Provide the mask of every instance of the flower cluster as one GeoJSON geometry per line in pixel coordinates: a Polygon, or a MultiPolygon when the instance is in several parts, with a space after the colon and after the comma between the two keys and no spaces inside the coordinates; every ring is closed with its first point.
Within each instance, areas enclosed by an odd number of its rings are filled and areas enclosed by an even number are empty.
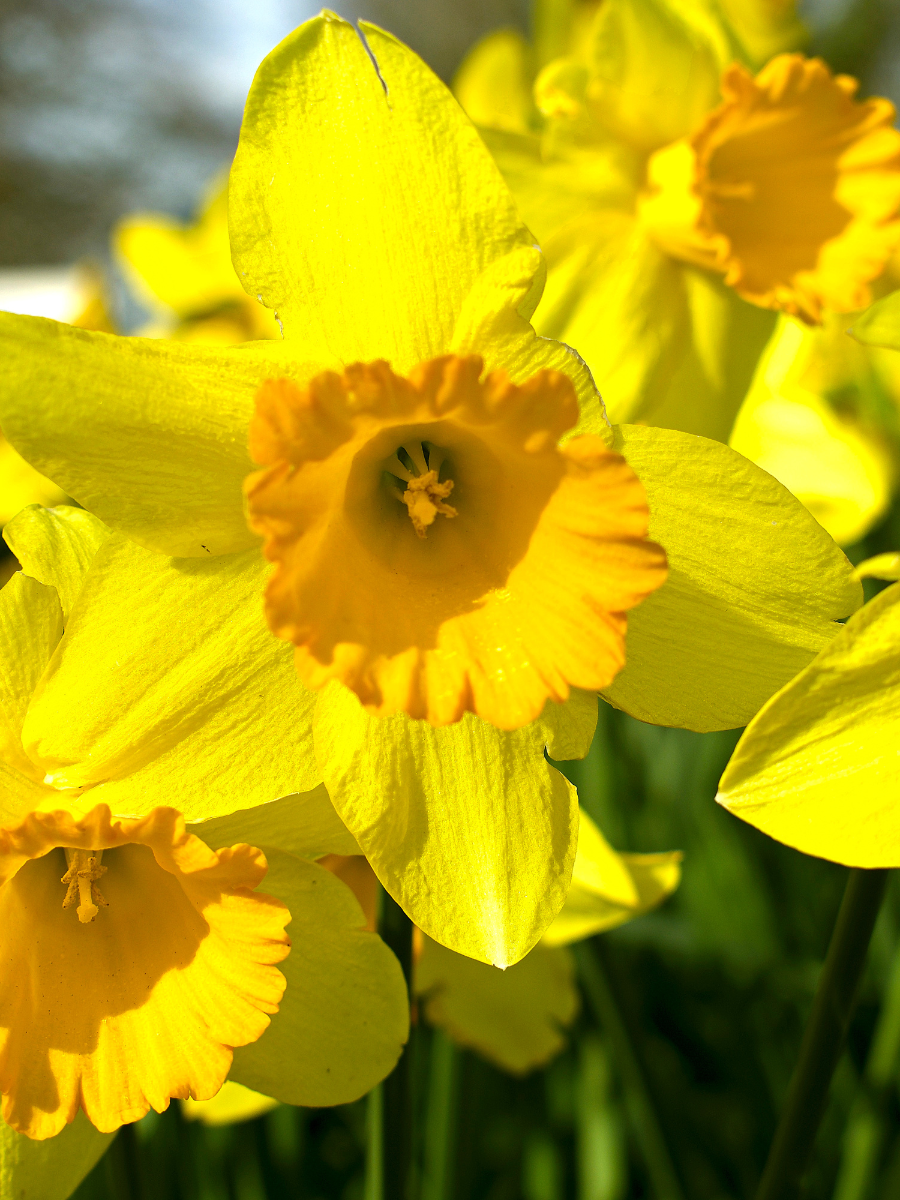
{"type": "MultiPolygon", "coordinates": [[[[1,314],[0,422],[13,447],[81,507],[25,508],[5,529],[21,569],[0,592],[0,637],[11,672],[0,688],[0,903],[5,971],[0,990],[0,1090],[7,1124],[34,1139],[54,1137],[82,1111],[106,1134],[176,1097],[209,1100],[228,1079],[288,1103],[335,1104],[360,1096],[393,1069],[409,1028],[408,991],[397,960],[376,933],[375,894],[383,886],[419,928],[414,985],[427,1018],[516,1072],[548,1059],[578,1008],[566,944],[641,914],[677,887],[679,854],[618,855],[579,807],[576,791],[551,761],[585,757],[601,700],[645,721],[703,731],[751,725],[722,784],[722,802],[786,841],[851,862],[867,858],[839,821],[825,822],[813,781],[839,750],[847,725],[832,692],[858,671],[862,692],[880,687],[892,599],[863,608],[859,575],[795,495],[723,441],[773,325],[773,307],[809,322],[862,306],[900,236],[900,144],[886,101],[856,101],[852,82],[797,54],[778,55],[758,72],[722,61],[723,30],[636,0],[609,0],[571,31],[573,53],[532,64],[533,88],[497,97],[484,82],[509,37],[482,46],[462,73],[458,93],[488,131],[495,160],[451,95],[414,54],[381,30],[324,13],[293,32],[258,68],[229,182],[191,229],[144,217],[119,227],[118,248],[170,316],[140,337],[1,314]],[[684,89],[676,105],[658,99],[661,77],[684,89]],[[703,68],[684,74],[686,40],[703,68]]],[[[794,35],[786,28],[745,31],[748,47],[794,35]]],[[[520,79],[531,49],[513,42],[520,79]]]]}

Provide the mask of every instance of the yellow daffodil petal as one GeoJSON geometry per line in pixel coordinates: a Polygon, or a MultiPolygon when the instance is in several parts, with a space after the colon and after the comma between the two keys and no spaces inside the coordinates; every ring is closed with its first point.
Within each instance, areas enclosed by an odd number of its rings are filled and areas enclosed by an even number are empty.
{"type": "Polygon", "coordinates": [[[700,6],[678,5],[661,0],[608,0],[602,5],[593,34],[593,76],[587,89],[592,110],[612,134],[646,151],[688,134],[718,98],[720,69],[734,52],[717,23],[706,18],[700,6]]]}
{"type": "Polygon", "coordinates": [[[209,844],[223,845],[243,841],[256,845],[275,846],[300,858],[317,859],[327,855],[351,856],[360,854],[359,846],[334,809],[324,785],[320,785],[310,791],[293,795],[190,825],[189,829],[209,844]]]}
{"type": "Polygon", "coordinates": [[[665,554],[646,538],[647,512],[641,485],[627,464],[591,434],[559,444],[561,434],[575,424],[579,407],[567,376],[544,371],[518,387],[502,372],[482,374],[482,358],[448,356],[423,364],[406,379],[380,361],[314,377],[306,391],[280,380],[261,389],[250,448],[265,468],[246,482],[250,522],[265,538],[264,553],[277,564],[266,592],[266,617],[275,635],[293,643],[299,676],[313,689],[337,678],[380,716],[402,711],[436,725],[455,723],[468,710],[502,728],[515,729],[538,718],[547,699],[566,700],[571,685],[596,691],[607,685],[622,665],[626,614],[665,578],[665,554]]]}
{"type": "Polygon", "coordinates": [[[450,93],[417,56],[384,31],[362,22],[366,45],[353,26],[326,12],[296,30],[262,62],[250,93],[230,184],[229,207],[234,262],[246,290],[277,311],[288,341],[300,342],[324,363],[342,365],[385,358],[398,373],[447,352],[482,353],[490,368],[503,367],[519,382],[544,366],[568,373],[584,406],[600,412],[593,384],[581,361],[565,347],[538,340],[528,323],[543,284],[542,260],[489,153],[450,93]]]}
{"type": "Polygon", "coordinates": [[[281,967],[288,984],[280,1008],[262,1039],[236,1051],[230,1079],[287,1103],[314,1106],[346,1103],[361,1097],[391,1071],[408,1036],[409,1010],[406,985],[398,960],[376,934],[365,931],[365,918],[351,890],[324,868],[267,847],[269,868],[264,887],[288,905],[292,915],[290,930],[293,951],[281,967]]]}
{"type": "Polygon", "coordinates": [[[41,583],[54,587],[58,594],[64,618],[66,622],[80,592],[85,575],[97,551],[110,536],[110,529],[90,513],[70,506],[49,509],[31,505],[19,514],[4,530],[4,539],[20,563],[25,574],[41,583]]]}
{"type": "Polygon", "coordinates": [[[0,433],[0,528],[4,527],[15,515],[28,505],[33,504],[53,505],[65,502],[66,498],[65,492],[56,484],[42,475],[26,462],[8,441],[0,433]]]}
{"type": "MultiPolygon", "coordinates": [[[[22,736],[28,755],[55,789],[84,788],[81,805],[102,800],[121,812],[137,815],[166,799],[194,822],[314,787],[320,782],[311,745],[311,715],[314,699],[297,680],[289,648],[272,638],[265,624],[260,599],[267,569],[256,551],[205,559],[171,560],[114,536],[96,556],[53,662],[32,701],[22,736]]],[[[60,793],[60,808],[76,800],[60,793]]]]}
{"type": "Polygon", "coordinates": [[[595,694],[573,688],[567,701],[560,704],[548,701],[536,725],[544,739],[548,755],[557,762],[584,758],[589,751],[596,728],[598,716],[597,698],[595,694]]]}
{"type": "Polygon", "coordinates": [[[900,580],[900,552],[886,552],[865,560],[855,568],[855,573],[858,579],[873,578],[894,582],[900,580]]]}
{"type": "Polygon", "coordinates": [[[214,1127],[233,1124],[256,1118],[272,1110],[279,1102],[229,1079],[215,1096],[207,1100],[194,1100],[189,1098],[180,1102],[184,1116],[189,1120],[196,1120],[205,1125],[214,1127]]]}
{"type": "Polygon", "coordinates": [[[470,51],[453,80],[453,92],[466,113],[475,124],[515,132],[527,132],[533,111],[530,75],[530,54],[528,45],[521,33],[513,29],[500,29],[486,36],[470,51]]]}
{"type": "Polygon", "coordinates": [[[865,312],[855,319],[849,332],[851,336],[864,345],[889,349],[900,350],[900,290],[893,292],[872,304],[865,312]]]}
{"type": "Polygon", "coordinates": [[[743,726],[777,689],[811,661],[839,630],[837,623],[860,605],[863,592],[846,557],[798,500],[769,475],[721,443],[668,430],[619,426],[616,444],[642,480],[651,510],[650,534],[666,548],[670,566],[668,582],[629,615],[626,667],[603,693],[612,704],[648,722],[706,731],[743,726]]]}
{"type": "MultiPolygon", "coordinates": [[[[7,768],[13,768],[36,781],[42,777],[25,753],[21,741],[22,728],[33,693],[63,633],[63,617],[57,591],[17,571],[0,591],[0,655],[4,664],[0,676],[0,762],[7,768]]],[[[0,811],[5,805],[5,795],[0,801],[0,811]]]]}
{"type": "Polygon", "coordinates": [[[544,296],[535,316],[535,325],[545,336],[559,338],[577,347],[602,387],[604,404],[612,422],[641,420],[725,440],[752,379],[758,357],[771,333],[775,317],[744,301],[708,272],[694,270],[662,253],[633,215],[593,198],[587,212],[554,228],[549,212],[554,201],[536,201],[535,227],[540,230],[550,272],[544,296]]]}
{"type": "Polygon", "coordinates": [[[668,376],[638,396],[639,404],[633,411],[642,423],[694,433],[714,440],[727,441],[776,321],[776,314],[745,301],[710,272],[684,265],[679,271],[687,309],[690,330],[676,348],[682,352],[668,376]]]}
{"type": "Polygon", "coordinates": [[[677,851],[654,854],[620,854],[611,848],[596,825],[582,809],[580,813],[578,848],[569,892],[562,910],[543,936],[542,945],[561,946],[620,925],[656,907],[676,889],[680,881],[682,854],[677,851]]]}
{"type": "Polygon", "coordinates": [[[113,241],[128,278],[139,297],[160,313],[163,321],[168,314],[168,335],[179,340],[227,345],[259,338],[280,338],[280,332],[272,313],[243,291],[232,263],[228,234],[227,181],[219,177],[212,183],[205,203],[196,221],[184,227],[166,214],[137,214],[122,219],[114,231],[113,241]]]}
{"type": "Polygon", "coordinates": [[[803,851],[850,866],[869,868],[900,866],[900,828],[896,816],[896,800],[900,779],[897,732],[900,717],[900,585],[896,584],[878,595],[853,617],[824,651],[801,673],[768,702],[745,731],[720,782],[717,800],[733,813],[778,840],[803,851]]]}
{"type": "Polygon", "coordinates": [[[428,1022],[444,1030],[455,1042],[473,1049],[511,1074],[522,1075],[548,1062],[566,1045],[562,1030],[573,1022],[579,1008],[579,996],[575,981],[574,963],[568,950],[537,946],[524,959],[503,971],[455,953],[425,936],[415,971],[415,989],[428,1022]]]}
{"type": "Polygon", "coordinates": [[[468,714],[455,725],[437,729],[401,715],[388,718],[369,717],[353,694],[334,683],[320,695],[314,725],[316,750],[331,799],[383,884],[424,932],[461,953],[501,967],[520,960],[535,943],[563,904],[574,857],[577,831],[577,802],[573,787],[544,759],[544,739],[539,724],[504,733],[468,714]]]}
{"type": "Polygon", "coordinates": [[[0,1195],[16,1200],[68,1200],[80,1182],[91,1170],[111,1143],[112,1135],[102,1133],[89,1122],[83,1113],[79,1113],[74,1122],[52,1139],[37,1141],[18,1133],[4,1124],[0,1126],[0,1195]]]}
{"type": "Polygon", "coordinates": [[[293,374],[298,364],[280,365],[280,343],[255,342],[242,347],[185,346],[171,341],[114,337],[43,319],[1,313],[0,330],[4,369],[0,387],[0,425],[18,451],[76,500],[112,527],[146,546],[170,554],[206,557],[247,547],[255,541],[244,520],[240,484],[252,466],[245,446],[254,393],[267,375],[293,374]]]}
{"type": "Polygon", "coordinates": [[[792,378],[814,350],[809,340],[821,337],[821,332],[783,318],[738,416],[729,444],[779,480],[808,508],[839,545],[849,545],[860,539],[884,514],[889,506],[895,470],[888,447],[857,422],[837,415],[827,401],[792,378]]]}
{"type": "Polygon", "coordinates": [[[798,14],[796,0],[721,0],[721,8],[735,32],[751,63],[761,66],[775,55],[786,51],[802,49],[809,40],[809,33],[798,14]]]}
{"type": "Polygon", "coordinates": [[[136,213],[122,219],[114,230],[113,239],[116,250],[130,270],[129,275],[141,295],[156,304],[161,303],[183,318],[212,309],[226,298],[241,290],[231,259],[228,239],[227,182],[219,177],[211,185],[207,199],[195,224],[187,227],[162,214],[136,213]]]}
{"type": "Polygon", "coordinates": [[[108,1133],[154,1108],[162,1112],[173,1096],[211,1097],[219,1088],[232,1064],[232,1048],[258,1039],[277,1010],[286,982],[277,967],[291,949],[284,928],[291,915],[282,902],[254,890],[267,872],[264,856],[244,844],[216,852],[185,831],[183,820],[172,808],[158,808],[141,820],[112,820],[108,807],[100,805],[78,820],[63,812],[33,814],[18,826],[0,831],[0,900],[4,971],[0,989],[0,1085],[3,1117],[12,1127],[37,1139],[55,1136],[82,1108],[95,1126],[108,1133]]]}

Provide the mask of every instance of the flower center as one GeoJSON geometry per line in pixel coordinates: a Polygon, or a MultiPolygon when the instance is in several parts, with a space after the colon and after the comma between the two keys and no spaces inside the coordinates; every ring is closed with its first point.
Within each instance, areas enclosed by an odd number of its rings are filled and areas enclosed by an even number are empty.
{"type": "Polygon", "coordinates": [[[62,906],[65,910],[78,901],[77,915],[80,922],[85,924],[93,921],[99,910],[98,906],[109,906],[95,882],[107,872],[107,867],[100,865],[103,850],[90,850],[76,849],[65,847],[65,852],[68,869],[60,881],[68,886],[62,906]]]}
{"type": "Polygon", "coordinates": [[[440,471],[444,461],[443,451],[427,442],[410,441],[401,446],[386,463],[386,472],[408,484],[404,492],[392,483],[389,490],[406,505],[410,519],[419,538],[426,538],[428,528],[439,513],[450,518],[457,516],[457,510],[445,502],[454,487],[454,481],[449,479],[440,483],[440,471]]]}

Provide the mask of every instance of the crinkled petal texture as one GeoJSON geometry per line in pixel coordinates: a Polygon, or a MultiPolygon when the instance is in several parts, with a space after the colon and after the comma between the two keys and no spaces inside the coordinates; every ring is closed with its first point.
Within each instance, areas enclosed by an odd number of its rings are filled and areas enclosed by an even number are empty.
{"type": "Polygon", "coordinates": [[[161,807],[137,821],[114,819],[102,804],[80,819],[63,812],[34,814],[0,834],[0,924],[4,970],[0,990],[0,1084],[3,1117],[13,1128],[39,1139],[55,1135],[82,1108],[96,1127],[106,1132],[140,1118],[151,1106],[162,1112],[173,1096],[208,1098],[219,1089],[231,1066],[232,1048],[252,1042],[264,1032],[282,997],[286,981],[276,965],[288,954],[288,908],[275,898],[254,891],[267,871],[261,852],[245,844],[215,852],[187,832],[177,811],[161,807]],[[78,913],[63,907],[67,861],[60,847],[103,852],[103,873],[91,870],[103,892],[93,895],[94,920],[90,920],[83,889],[78,913]]]}
{"type": "Polygon", "coordinates": [[[248,97],[239,145],[230,179],[229,214],[234,262],[245,289],[278,312],[288,344],[303,344],[305,357],[329,366],[384,358],[401,374],[428,359],[450,352],[483,354],[490,368],[503,367],[520,383],[541,368],[556,368],[569,376],[577,390],[585,423],[599,425],[601,408],[588,370],[566,346],[537,337],[528,322],[543,286],[543,261],[488,151],[448,90],[413,52],[377,27],[361,22],[365,44],[354,26],[325,12],[292,32],[261,64],[248,97]]]}
{"type": "Polygon", "coordinates": [[[543,936],[542,945],[561,946],[618,926],[656,907],[675,891],[681,879],[681,851],[646,854],[620,854],[609,845],[599,829],[582,808],[579,815],[578,845],[571,885],[562,910],[543,936]]]}
{"type": "Polygon", "coordinates": [[[414,985],[429,1023],[443,1029],[457,1043],[471,1048],[514,1075],[522,1075],[550,1061],[566,1044],[563,1029],[571,1024],[579,1011],[579,1000],[571,951],[537,946],[525,959],[503,971],[455,953],[425,937],[415,970],[414,985]]]}
{"type": "Polygon", "coordinates": [[[10,442],[31,463],[112,528],[163,554],[203,557],[247,548],[255,542],[242,515],[241,482],[251,465],[246,448],[246,432],[253,408],[253,396],[261,381],[272,374],[306,374],[297,360],[284,364],[282,343],[256,342],[237,347],[214,347],[90,332],[45,319],[1,313],[0,334],[4,371],[0,381],[0,425],[10,442]]]}
{"type": "Polygon", "coordinates": [[[456,725],[435,729],[401,714],[388,718],[370,717],[349,690],[332,683],[320,696],[314,724],[316,751],[331,799],[384,886],[426,934],[462,954],[503,967],[519,960],[535,945],[564,903],[575,855],[578,817],[576,791],[543,757],[548,734],[541,721],[514,732],[503,732],[469,714],[456,725]]]}
{"type": "Polygon", "coordinates": [[[803,851],[851,866],[872,868],[900,866],[900,827],[897,820],[897,796],[900,785],[900,758],[897,751],[897,731],[900,718],[900,584],[879,594],[850,620],[830,645],[763,708],[746,730],[720,782],[717,800],[736,815],[778,840],[803,851]]]}
{"type": "Polygon", "coordinates": [[[625,614],[665,579],[665,553],[646,539],[648,515],[640,482],[623,459],[590,434],[558,446],[558,439],[577,419],[577,400],[567,377],[546,371],[517,387],[500,371],[481,379],[482,359],[447,357],[425,363],[406,379],[382,362],[318,376],[304,392],[284,380],[262,389],[251,433],[252,454],[267,467],[247,484],[251,525],[266,537],[265,553],[278,564],[267,591],[267,614],[272,631],[295,644],[297,665],[304,682],[316,688],[335,678],[350,687],[371,710],[383,715],[401,711],[438,725],[453,723],[470,710],[501,728],[515,729],[539,717],[547,699],[566,700],[570,686],[597,691],[608,684],[624,663],[625,614]],[[433,499],[418,486],[432,479],[433,499]]]}
{"type": "Polygon", "coordinates": [[[265,846],[269,869],[264,886],[290,907],[292,951],[282,968],[288,984],[280,1008],[262,1039],[236,1050],[230,1078],[286,1103],[316,1107],[350,1102],[365,1094],[393,1070],[409,1032],[409,996],[400,963],[376,933],[366,931],[366,919],[350,888],[326,869],[265,846]]]}
{"type": "Polygon", "coordinates": [[[855,102],[856,81],[846,76],[833,76],[821,60],[781,54],[754,77],[737,63],[727,69],[722,79],[723,102],[688,141],[665,148],[649,166],[649,180],[658,190],[643,214],[648,224],[657,226],[662,243],[675,254],[726,271],[726,282],[754,303],[787,311],[817,323],[824,308],[846,313],[869,303],[868,283],[878,275],[900,239],[900,134],[893,128],[894,108],[886,99],[855,102]]]}
{"type": "Polygon", "coordinates": [[[629,615],[626,666],[603,694],[612,704],[647,722],[706,731],[744,726],[770,697],[809,662],[841,629],[838,623],[862,604],[862,589],[849,561],[809,512],[777,481],[724,444],[670,430],[618,426],[615,443],[645,484],[651,515],[650,534],[666,547],[670,567],[667,582],[629,615]]]}

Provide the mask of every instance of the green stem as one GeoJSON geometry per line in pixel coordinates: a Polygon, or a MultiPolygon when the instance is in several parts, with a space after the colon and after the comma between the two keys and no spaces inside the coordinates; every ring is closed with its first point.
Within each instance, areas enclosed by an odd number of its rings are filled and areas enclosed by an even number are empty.
{"type": "Polygon", "coordinates": [[[454,1200],[455,1151],[458,1113],[459,1069],[459,1054],[455,1044],[441,1029],[435,1028],[432,1033],[429,1070],[428,1099],[425,1122],[422,1200],[454,1200]]]}
{"type": "MultiPolygon", "coordinates": [[[[382,1102],[381,1180],[383,1200],[411,1200],[413,1181],[414,1151],[412,1077],[412,1033],[393,1071],[381,1084],[382,1102]]],[[[387,892],[382,892],[379,931],[384,941],[396,955],[401,965],[411,998],[412,992],[412,923],[400,907],[387,892]]]]}
{"type": "Polygon", "coordinates": [[[366,1172],[364,1194],[364,1200],[384,1200],[383,1177],[383,1087],[379,1084],[369,1092],[367,1099],[366,1124],[366,1172]]]}
{"type": "Polygon", "coordinates": [[[851,870],[788,1094],[755,1200],[793,1200],[798,1196],[827,1099],[830,1083],[844,1045],[866,959],[867,951],[888,878],[887,870],[851,870]]]}
{"type": "Polygon", "coordinates": [[[833,1200],[863,1200],[869,1193],[888,1130],[887,1108],[900,1057],[900,946],[896,951],[865,1066],[861,1089],[854,1101],[844,1137],[842,1157],[833,1200]]]}
{"type": "Polygon", "coordinates": [[[684,1200],[684,1195],[652,1100],[643,1069],[609,980],[606,948],[601,939],[595,938],[573,947],[584,992],[609,1043],[625,1095],[626,1108],[650,1178],[655,1200],[684,1200]]]}

